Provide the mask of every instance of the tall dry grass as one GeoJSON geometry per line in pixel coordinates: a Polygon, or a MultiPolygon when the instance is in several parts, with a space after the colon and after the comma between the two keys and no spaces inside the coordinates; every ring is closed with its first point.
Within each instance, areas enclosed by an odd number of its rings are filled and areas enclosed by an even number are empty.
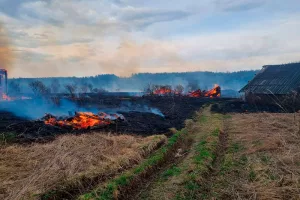
{"type": "Polygon", "coordinates": [[[233,184],[227,194],[234,194],[235,199],[300,199],[300,136],[299,132],[300,124],[300,116],[298,113],[294,114],[280,113],[276,114],[272,113],[258,113],[256,114],[233,114],[231,119],[229,120],[228,133],[231,134],[232,143],[240,143],[244,149],[236,153],[236,157],[241,156],[246,156],[248,161],[246,166],[244,166],[245,172],[241,177],[233,177],[233,184]],[[252,180],[248,180],[251,174],[253,175],[252,180]]]}
{"type": "Polygon", "coordinates": [[[153,150],[159,142],[166,141],[166,136],[157,136],[143,137],[124,135],[111,135],[96,133],[91,134],[86,134],[78,136],[72,135],[67,135],[59,137],[53,142],[45,144],[36,144],[29,146],[14,145],[8,146],[2,146],[0,149],[0,199],[10,199],[14,200],[21,199],[29,199],[34,198],[34,194],[44,192],[60,183],[73,180],[82,175],[91,176],[95,174],[104,174],[108,171],[116,171],[134,163],[136,163],[143,159],[143,155],[147,154],[153,150]]]}

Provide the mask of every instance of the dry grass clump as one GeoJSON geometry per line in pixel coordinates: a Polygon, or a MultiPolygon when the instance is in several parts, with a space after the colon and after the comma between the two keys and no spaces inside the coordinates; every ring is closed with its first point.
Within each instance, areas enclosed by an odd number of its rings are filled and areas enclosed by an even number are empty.
{"type": "Polygon", "coordinates": [[[0,148],[0,199],[31,199],[33,194],[44,192],[62,182],[66,182],[82,175],[104,174],[108,171],[118,170],[141,161],[145,155],[151,152],[159,142],[166,141],[166,137],[161,135],[157,136],[143,137],[124,135],[108,135],[97,133],[85,134],[79,136],[71,135],[61,136],[51,143],[43,144],[36,144],[29,146],[14,145],[10,146],[4,146],[0,148]]]}
{"type": "Polygon", "coordinates": [[[228,132],[231,136],[233,149],[233,161],[230,163],[235,163],[231,170],[237,170],[240,175],[233,175],[230,171],[232,184],[228,193],[232,197],[233,196],[237,199],[300,199],[300,143],[299,124],[300,118],[299,114],[280,114],[258,113],[256,114],[236,114],[232,115],[232,119],[228,120],[228,132]]]}

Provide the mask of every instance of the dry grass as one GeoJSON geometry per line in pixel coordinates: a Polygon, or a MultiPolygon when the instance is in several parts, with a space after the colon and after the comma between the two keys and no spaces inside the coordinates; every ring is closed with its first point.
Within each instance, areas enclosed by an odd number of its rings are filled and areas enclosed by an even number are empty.
{"type": "Polygon", "coordinates": [[[146,138],[126,135],[113,136],[105,134],[93,133],[95,134],[86,134],[78,136],[70,135],[61,136],[51,143],[43,144],[36,144],[29,146],[14,145],[8,146],[2,146],[0,149],[0,199],[34,199],[33,194],[44,192],[60,183],[73,180],[82,175],[88,175],[99,174],[114,170],[116,171],[134,163],[137,163],[142,160],[144,155],[150,153],[156,146],[159,142],[167,140],[165,136],[151,136],[146,138]]]}
{"type": "Polygon", "coordinates": [[[260,113],[256,114],[234,114],[227,122],[227,131],[230,135],[233,154],[229,154],[227,158],[233,155],[232,161],[226,163],[233,163],[230,170],[230,165],[226,165],[229,169],[225,179],[230,180],[230,184],[223,193],[227,193],[230,198],[241,199],[300,199],[300,143],[299,124],[300,118],[299,114],[281,114],[260,113]],[[242,166],[238,163],[244,163],[242,166]]]}

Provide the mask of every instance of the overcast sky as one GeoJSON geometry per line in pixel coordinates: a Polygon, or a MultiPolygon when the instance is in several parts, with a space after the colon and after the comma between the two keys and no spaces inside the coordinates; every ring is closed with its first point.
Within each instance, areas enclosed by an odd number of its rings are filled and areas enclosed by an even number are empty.
{"type": "Polygon", "coordinates": [[[120,76],[127,76],[132,73],[146,72],[220,71],[232,71],[254,69],[260,69],[262,65],[300,61],[300,5],[299,0],[166,0],[23,0],[0,0],[0,54],[0,65],[9,70],[10,77],[80,76],[84,76],[108,73],[114,73],[120,76]]]}

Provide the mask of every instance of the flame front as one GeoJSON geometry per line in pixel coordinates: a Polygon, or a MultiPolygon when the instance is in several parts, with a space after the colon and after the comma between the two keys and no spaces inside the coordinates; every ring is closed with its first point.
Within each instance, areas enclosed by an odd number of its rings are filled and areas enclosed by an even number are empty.
{"type": "Polygon", "coordinates": [[[163,88],[156,89],[153,93],[153,94],[158,95],[165,95],[169,94],[174,93],[171,89],[162,87],[163,88]]]}
{"type": "Polygon", "coordinates": [[[204,94],[205,97],[209,97],[211,98],[216,97],[220,97],[221,93],[221,89],[219,85],[215,84],[214,88],[208,91],[204,94]]]}
{"type": "Polygon", "coordinates": [[[198,90],[190,92],[189,96],[192,97],[201,97],[202,93],[200,89],[198,89],[198,90]]]}
{"type": "Polygon", "coordinates": [[[213,98],[222,96],[221,95],[221,87],[219,85],[215,84],[214,88],[208,91],[201,91],[200,89],[193,91],[188,94],[188,96],[193,97],[208,97],[213,98]]]}
{"type": "Polygon", "coordinates": [[[75,116],[67,119],[59,120],[55,117],[51,115],[47,115],[45,118],[44,123],[48,125],[63,127],[71,127],[78,130],[81,129],[87,129],[93,127],[102,127],[106,126],[110,124],[115,120],[120,119],[124,120],[124,116],[116,114],[112,115],[107,114],[105,113],[101,113],[101,115],[97,115],[93,113],[89,112],[77,112],[75,116]]]}

